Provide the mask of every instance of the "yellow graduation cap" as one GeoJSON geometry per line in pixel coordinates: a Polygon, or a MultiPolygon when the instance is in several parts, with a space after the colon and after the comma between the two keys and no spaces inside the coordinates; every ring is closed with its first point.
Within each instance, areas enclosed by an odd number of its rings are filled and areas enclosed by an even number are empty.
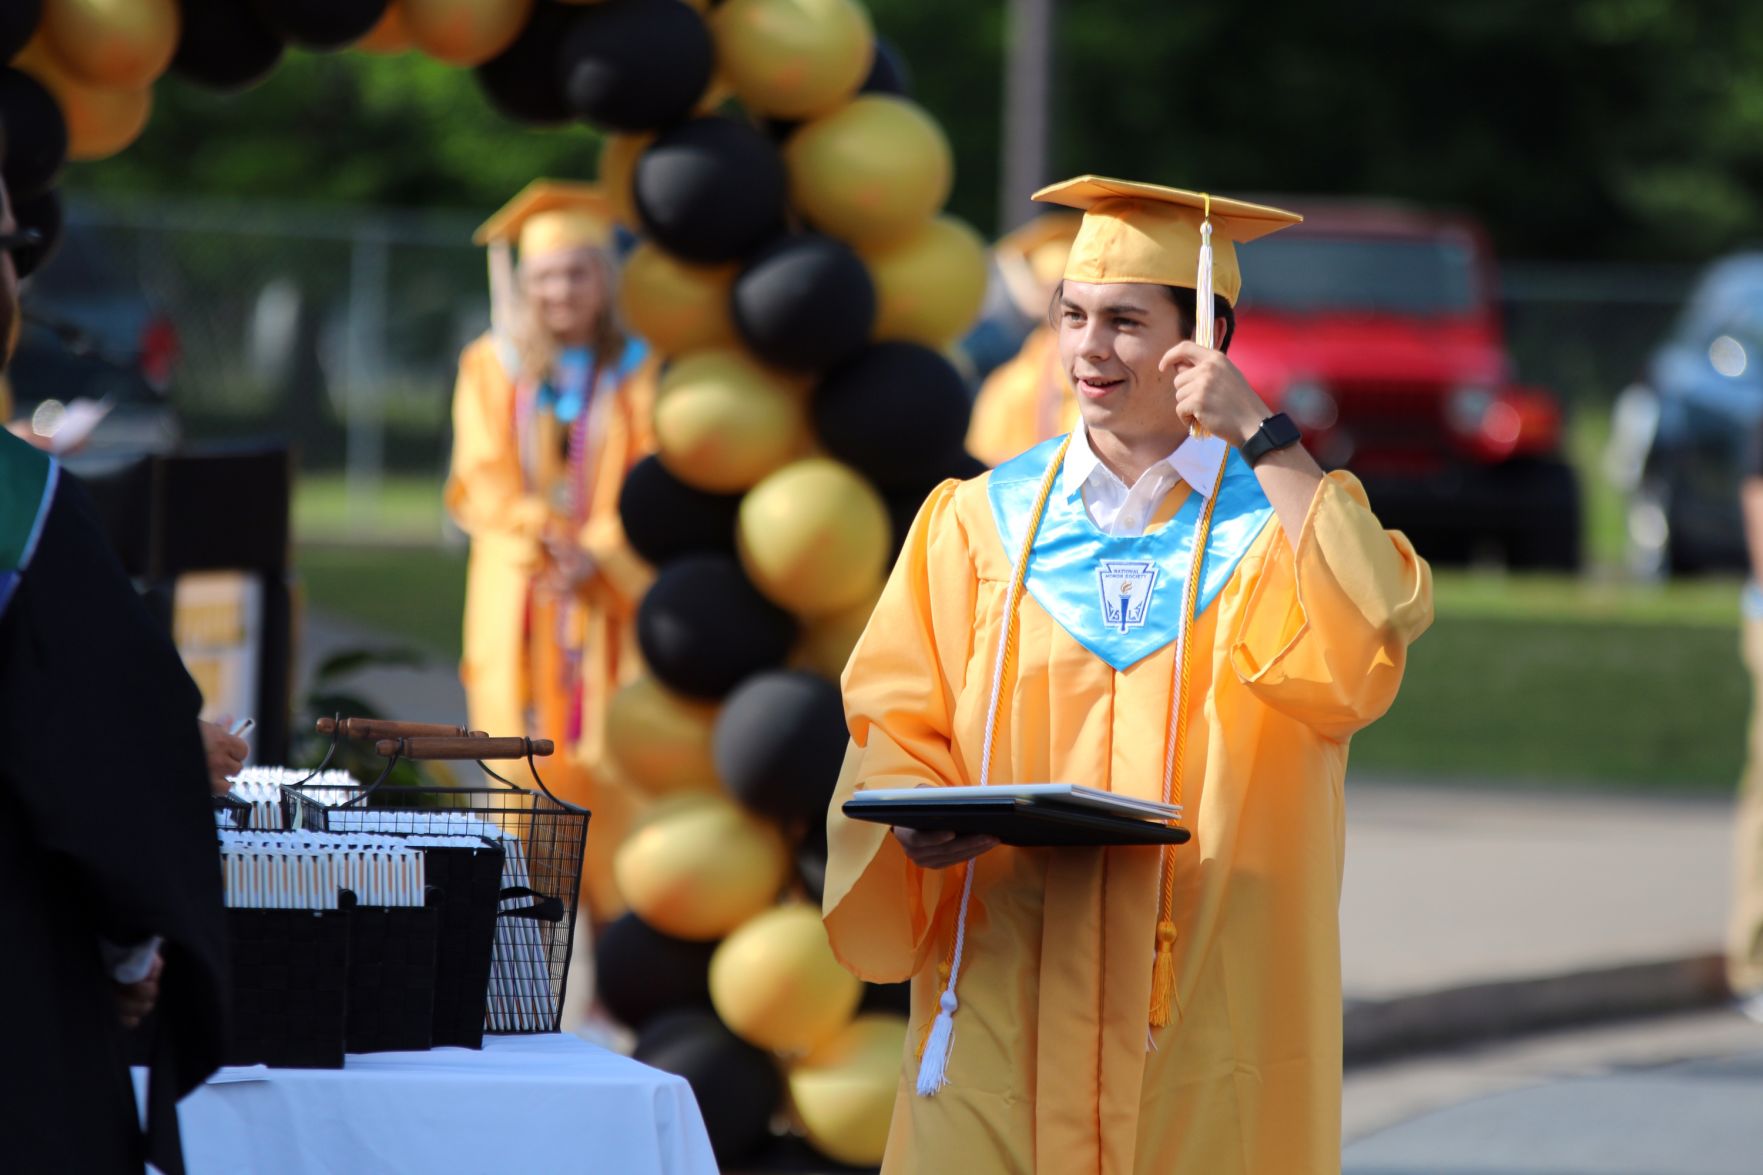
{"type": "Polygon", "coordinates": [[[605,248],[611,241],[614,213],[610,202],[597,185],[581,182],[540,179],[530,183],[506,205],[478,228],[473,238],[475,245],[512,245],[524,259],[555,251],[583,247],[605,248]]]}
{"type": "MultiPolygon", "coordinates": [[[[1302,221],[1302,216],[1284,210],[1192,191],[1092,175],[1085,175],[1040,189],[1032,199],[1083,210],[1084,216],[1064,271],[1066,279],[1094,283],[1132,282],[1194,288],[1203,295],[1214,292],[1234,306],[1242,285],[1234,247],[1302,221]]],[[[1210,328],[1209,316],[1202,315],[1203,329],[1210,328]]]]}

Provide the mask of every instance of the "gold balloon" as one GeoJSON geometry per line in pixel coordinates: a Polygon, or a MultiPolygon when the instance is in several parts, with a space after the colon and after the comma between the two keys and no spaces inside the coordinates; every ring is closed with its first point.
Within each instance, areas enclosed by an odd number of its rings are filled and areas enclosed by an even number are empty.
{"type": "Polygon", "coordinates": [[[610,134],[603,141],[598,162],[598,180],[600,188],[612,205],[617,219],[627,228],[640,231],[641,223],[635,207],[632,189],[632,175],[636,161],[654,139],[654,134],[610,134]]]}
{"type": "Polygon", "coordinates": [[[498,55],[514,41],[527,22],[534,0],[401,0],[405,24],[412,42],[425,53],[449,64],[468,67],[478,65],[498,55]]]}
{"type": "Polygon", "coordinates": [[[384,14],[374,28],[352,46],[356,50],[367,53],[388,55],[399,54],[411,49],[413,44],[400,4],[400,0],[392,0],[384,14]]]}
{"type": "Polygon", "coordinates": [[[871,68],[874,52],[874,34],[868,13],[857,0],[728,0],[712,11],[710,18],[720,73],[750,112],[760,116],[796,120],[811,118],[832,110],[856,92],[871,68]]]}
{"type": "Polygon", "coordinates": [[[118,90],[140,90],[152,84],[170,64],[180,36],[180,17],[176,0],[45,0],[39,30],[49,50],[73,80],[88,87],[118,90]]]}
{"type": "Polygon", "coordinates": [[[919,105],[892,95],[864,94],[839,110],[807,124],[792,135],[785,147],[792,204],[818,229],[859,246],[881,245],[902,239],[923,226],[942,207],[952,185],[953,161],[949,143],[941,128],[919,105]]]}
{"type": "Polygon", "coordinates": [[[655,244],[645,241],[632,252],[622,269],[619,296],[620,312],[632,330],[664,354],[674,355],[737,342],[737,338],[728,307],[735,266],[703,267],[680,261],[655,244]]]}
{"type": "Polygon", "coordinates": [[[903,240],[861,250],[876,288],[879,309],[873,336],[880,341],[911,341],[938,350],[965,334],[980,310],[988,282],[987,245],[975,230],[959,219],[943,214],[903,240]]]}
{"type": "Polygon", "coordinates": [[[844,1164],[873,1167],[882,1161],[904,1057],[907,1021],[898,1015],[873,1013],[858,1016],[849,1026],[789,1069],[788,1080],[790,1099],[812,1145],[823,1154],[844,1164]]]}
{"type": "Polygon", "coordinates": [[[729,1029],[755,1046],[787,1054],[807,1053],[830,1040],[851,1022],[862,995],[861,983],[834,957],[818,909],[799,903],[768,910],[740,926],[717,949],[711,960],[709,981],[712,1003],[719,1017],[729,1029]]]}
{"type": "Polygon", "coordinates": [[[890,521],[884,501],[862,477],[838,462],[820,457],[792,463],[765,478],[744,497],[738,513],[737,539],[741,563],[756,587],[776,604],[806,617],[837,613],[873,597],[885,572],[890,543],[890,521]]]}
{"type": "Polygon", "coordinates": [[[792,665],[818,674],[836,682],[841,676],[855,646],[866,627],[879,597],[879,591],[849,608],[817,618],[809,623],[791,658],[792,665]]]}
{"type": "Polygon", "coordinates": [[[734,349],[713,349],[684,355],[672,362],[660,383],[653,417],[660,459],[673,475],[693,486],[715,492],[730,492],[747,489],[800,453],[808,441],[802,382],[768,369],[734,349]]]}
{"type": "Polygon", "coordinates": [[[137,140],[149,121],[153,103],[152,89],[115,90],[86,86],[70,75],[48,49],[43,38],[39,33],[14,60],[15,67],[34,78],[49,90],[62,112],[68,131],[68,158],[83,161],[100,160],[117,154],[137,140]]]}
{"type": "Polygon", "coordinates": [[[685,699],[668,691],[651,677],[641,677],[620,688],[609,701],[606,722],[607,754],[633,785],[655,796],[695,791],[715,792],[719,785],[711,750],[711,738],[717,707],[685,699]]]}
{"type": "Polygon", "coordinates": [[[791,861],[784,840],[775,827],[745,812],[721,795],[686,794],[670,797],[655,804],[616,849],[614,874],[620,895],[638,916],[663,933],[695,942],[720,939],[771,905],[787,877],[791,861]]]}

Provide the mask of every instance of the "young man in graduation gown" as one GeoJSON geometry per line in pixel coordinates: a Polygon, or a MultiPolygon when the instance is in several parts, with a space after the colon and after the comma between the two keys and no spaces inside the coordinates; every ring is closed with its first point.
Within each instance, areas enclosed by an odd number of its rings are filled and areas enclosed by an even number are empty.
{"type": "MultiPolygon", "coordinates": [[[[0,1171],[139,1174],[146,1159],[168,1175],[182,1172],[175,1104],[220,1064],[229,1017],[219,856],[198,716],[202,702],[170,639],[142,604],[106,539],[87,496],[50,456],[0,430],[0,787],[0,937],[7,959],[0,971],[0,1004],[7,1018],[0,1058],[0,1171]],[[147,1132],[143,1139],[125,1056],[122,1027],[152,1010],[147,1132]]],[[[18,234],[0,189],[0,370],[16,336],[18,310],[12,257],[30,244],[18,234]]]]}
{"type": "MultiPolygon", "coordinates": [[[[453,407],[454,445],[445,498],[450,515],[470,537],[461,670],[472,728],[495,734],[552,738],[560,751],[541,773],[554,794],[593,810],[596,845],[616,845],[632,804],[626,791],[604,777],[604,714],[613,691],[637,671],[633,612],[653,573],[627,546],[617,512],[619,490],[629,468],[652,450],[653,364],[640,340],[626,337],[616,324],[610,206],[592,185],[544,180],[533,182],[478,231],[476,241],[490,248],[493,329],[469,345],[461,357],[453,407]]],[[[584,887],[597,923],[619,913],[609,852],[589,852],[584,887]]]]}
{"type": "Polygon", "coordinates": [[[972,482],[946,482],[927,499],[842,682],[852,742],[831,811],[824,915],[834,953],[867,981],[913,980],[912,1024],[883,1170],[1298,1175],[1339,1169],[1341,1006],[1337,909],[1343,865],[1343,778],[1350,736],[1387,710],[1400,683],[1408,645],[1431,621],[1430,571],[1403,536],[1382,529],[1350,474],[1323,475],[1286,420],[1273,414],[1208,336],[1224,332],[1240,285],[1234,246],[1298,220],[1287,212],[1155,186],[1083,176],[1036,195],[1085,212],[1054,309],[1061,356],[1079,397],[1083,428],[1035,447],[972,482]],[[1176,848],[1017,849],[978,835],[917,832],[844,819],[839,805],[858,788],[1068,782],[1182,804],[1192,841],[1176,848]]]}

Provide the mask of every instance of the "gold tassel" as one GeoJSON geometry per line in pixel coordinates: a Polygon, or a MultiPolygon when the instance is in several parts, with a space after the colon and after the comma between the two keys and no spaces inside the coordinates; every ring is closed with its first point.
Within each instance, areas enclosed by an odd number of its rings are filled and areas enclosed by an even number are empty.
{"type": "MultiPolygon", "coordinates": [[[[924,1021],[915,1050],[915,1059],[922,1062],[928,1040],[936,1019],[935,1011],[924,1021]]],[[[946,960],[938,964],[937,996],[940,998],[943,992],[947,989],[950,972],[950,965],[946,960]]]]}
{"type": "Polygon", "coordinates": [[[1150,1018],[1152,1028],[1160,1028],[1169,1024],[1175,984],[1173,956],[1173,943],[1176,937],[1176,927],[1171,920],[1162,920],[1157,925],[1157,944],[1153,972],[1150,1018]]]}

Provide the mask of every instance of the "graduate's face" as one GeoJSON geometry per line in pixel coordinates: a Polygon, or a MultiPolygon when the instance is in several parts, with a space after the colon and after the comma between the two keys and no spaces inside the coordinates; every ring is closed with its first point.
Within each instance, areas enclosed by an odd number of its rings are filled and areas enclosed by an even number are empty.
{"type": "Polygon", "coordinates": [[[1170,376],[1157,370],[1163,355],[1187,337],[1174,300],[1164,287],[1140,283],[1095,284],[1066,280],[1055,308],[1061,359],[1076,395],[1080,414],[1089,429],[1136,436],[1186,432],[1178,416],[1170,376]]]}
{"type": "Polygon", "coordinates": [[[576,248],[545,253],[522,262],[523,287],[539,323],[559,341],[568,344],[584,344],[591,341],[595,325],[605,305],[606,293],[600,263],[591,248],[576,248]]]}

